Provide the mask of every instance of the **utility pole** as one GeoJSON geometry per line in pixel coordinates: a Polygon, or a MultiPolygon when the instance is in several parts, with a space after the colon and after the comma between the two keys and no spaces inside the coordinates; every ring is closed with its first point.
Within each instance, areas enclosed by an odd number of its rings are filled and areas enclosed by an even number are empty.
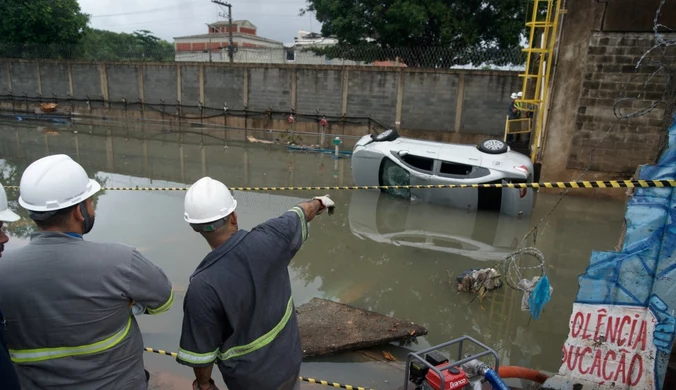
{"type": "MultiPolygon", "coordinates": [[[[212,40],[213,39],[209,38],[209,44],[208,48],[209,56],[209,61],[211,64],[212,60],[212,48],[211,44],[212,40]]],[[[215,28],[210,24],[206,23],[204,24],[211,28],[215,28]]]]}
{"type": "Polygon", "coordinates": [[[217,0],[210,0],[214,3],[223,6],[228,7],[229,32],[229,43],[228,52],[230,63],[234,63],[234,49],[233,38],[232,13],[231,9],[233,5],[217,0]]]}

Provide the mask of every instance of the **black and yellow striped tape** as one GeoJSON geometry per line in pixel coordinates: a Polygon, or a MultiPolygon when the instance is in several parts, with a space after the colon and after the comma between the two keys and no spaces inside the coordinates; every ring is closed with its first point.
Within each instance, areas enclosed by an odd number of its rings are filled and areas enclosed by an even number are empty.
{"type": "Polygon", "coordinates": [[[332,382],[310,378],[302,377],[302,375],[299,379],[306,382],[328,386],[336,388],[341,388],[351,390],[374,390],[362,387],[347,385],[334,382],[332,382]]]}
{"type": "MultiPolygon", "coordinates": [[[[342,384],[334,382],[327,381],[304,377],[300,376],[299,379],[306,382],[328,386],[336,388],[339,388],[351,390],[374,390],[366,388],[342,384]]],[[[148,348],[144,348],[144,351],[149,352],[175,357],[178,355],[174,352],[168,352],[163,350],[148,348]]]]}
{"type": "Polygon", "coordinates": [[[153,349],[151,348],[144,348],[144,351],[149,352],[151,352],[164,355],[175,357],[177,356],[177,353],[164,351],[164,350],[153,349]]]}
{"type": "MultiPolygon", "coordinates": [[[[240,191],[306,191],[329,190],[369,190],[392,189],[435,189],[458,188],[566,188],[588,189],[590,188],[651,188],[676,187],[676,180],[611,180],[609,181],[585,181],[563,182],[519,183],[495,184],[453,184],[386,186],[335,186],[281,187],[230,187],[231,190],[240,191]]],[[[186,191],[190,187],[106,187],[102,190],[115,191],[186,191]]],[[[18,186],[6,186],[5,189],[18,189],[18,186]]]]}

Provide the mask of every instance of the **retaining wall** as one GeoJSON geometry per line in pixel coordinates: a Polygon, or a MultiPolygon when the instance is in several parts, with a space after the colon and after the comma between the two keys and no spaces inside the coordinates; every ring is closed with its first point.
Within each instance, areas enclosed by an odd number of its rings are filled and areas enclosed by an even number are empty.
{"type": "MultiPolygon", "coordinates": [[[[39,95],[48,100],[54,96],[64,98],[69,94],[78,99],[99,99],[108,102],[87,107],[84,101],[73,103],[73,110],[79,113],[172,120],[180,101],[182,114],[197,115],[199,103],[221,110],[225,104],[229,110],[285,111],[330,117],[328,134],[362,135],[368,131],[367,124],[338,123],[340,116],[370,118],[388,127],[396,127],[402,134],[421,138],[452,142],[474,143],[489,137],[502,138],[511,92],[519,90],[521,84],[516,72],[364,67],[240,64],[178,63],[169,64],[149,63],[95,63],[52,61],[32,61],[0,59],[0,95],[5,95],[0,104],[5,108],[34,110],[38,103],[21,106],[22,96],[35,97],[39,95]],[[129,106],[123,111],[122,98],[129,102],[166,103],[165,113],[146,111],[138,114],[139,106],[129,106]],[[11,93],[13,102],[6,100],[11,93]]],[[[284,119],[266,120],[262,117],[240,118],[218,116],[216,111],[216,117],[202,120],[213,123],[252,128],[284,129],[290,127],[284,119]]],[[[317,117],[299,118],[295,129],[302,131],[319,131],[317,117]]]]}
{"type": "MultiPolygon", "coordinates": [[[[676,59],[676,48],[650,50],[656,45],[652,24],[659,1],[621,0],[624,5],[587,0],[578,2],[564,14],[558,54],[553,67],[553,77],[544,138],[541,181],[575,181],[584,173],[583,180],[609,180],[631,178],[639,165],[654,163],[666,141],[666,128],[671,122],[672,107],[665,103],[673,86],[668,86],[666,76],[676,59]],[[620,14],[646,14],[639,9],[646,6],[653,17],[637,24],[623,23],[616,19],[620,14]],[[668,66],[661,71],[654,61],[668,66]],[[647,52],[641,67],[636,65],[647,52]],[[618,116],[627,118],[618,121],[618,116]]],[[[581,190],[583,194],[624,199],[624,191],[581,190]]],[[[674,39],[676,34],[667,31],[664,39],[674,39]]],[[[675,14],[671,12],[663,17],[672,20],[675,14]]]]}

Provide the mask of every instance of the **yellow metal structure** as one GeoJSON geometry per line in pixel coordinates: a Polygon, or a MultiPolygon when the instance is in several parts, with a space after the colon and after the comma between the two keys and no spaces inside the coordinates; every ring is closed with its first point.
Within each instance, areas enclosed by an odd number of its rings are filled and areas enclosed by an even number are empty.
{"type": "Polygon", "coordinates": [[[532,129],[532,122],[529,118],[511,119],[510,121],[509,116],[506,116],[505,128],[504,137],[503,141],[507,142],[507,136],[513,134],[531,133],[532,129]]]}
{"type": "Polygon", "coordinates": [[[532,0],[532,12],[530,21],[525,24],[530,29],[528,48],[522,49],[527,55],[525,70],[519,77],[523,78],[522,91],[522,97],[515,101],[522,106],[522,115],[532,114],[532,118],[523,118],[516,120],[507,120],[505,132],[505,141],[508,134],[531,132],[531,159],[535,164],[538,153],[543,125],[543,118],[549,93],[549,82],[553,54],[560,14],[564,12],[561,8],[561,0],[532,0]],[[528,131],[521,130],[523,126],[519,125],[520,130],[516,132],[512,131],[514,126],[509,122],[521,121],[528,121],[528,131]],[[541,38],[541,43],[536,41],[539,34],[541,38]]]}

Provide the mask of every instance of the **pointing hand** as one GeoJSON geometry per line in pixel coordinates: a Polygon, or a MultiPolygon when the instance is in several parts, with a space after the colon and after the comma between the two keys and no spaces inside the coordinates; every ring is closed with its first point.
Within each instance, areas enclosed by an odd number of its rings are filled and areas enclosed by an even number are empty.
{"type": "Polygon", "coordinates": [[[332,214],[335,207],[335,203],[330,199],[328,193],[327,195],[314,197],[313,200],[319,200],[321,204],[321,208],[317,214],[321,214],[325,208],[329,210],[328,212],[330,216],[332,214]]]}

